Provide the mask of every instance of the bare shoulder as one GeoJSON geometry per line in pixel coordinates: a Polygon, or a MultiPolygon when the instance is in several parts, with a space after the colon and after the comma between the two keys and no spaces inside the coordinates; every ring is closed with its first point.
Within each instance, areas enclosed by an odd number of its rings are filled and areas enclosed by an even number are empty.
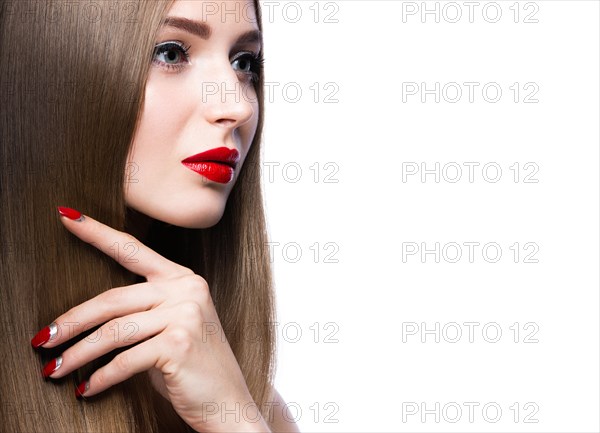
{"type": "Polygon", "coordinates": [[[273,400],[271,421],[270,426],[273,433],[301,433],[296,423],[290,417],[290,413],[286,411],[286,403],[277,390],[273,387],[273,400]]]}

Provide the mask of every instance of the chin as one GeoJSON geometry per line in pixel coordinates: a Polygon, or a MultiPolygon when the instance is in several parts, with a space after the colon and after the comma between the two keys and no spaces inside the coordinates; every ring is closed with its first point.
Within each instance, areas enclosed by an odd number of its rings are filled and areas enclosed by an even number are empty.
{"type": "Polygon", "coordinates": [[[212,212],[209,214],[203,214],[200,218],[198,215],[190,214],[188,218],[183,218],[179,217],[175,220],[165,221],[166,222],[180,227],[192,229],[204,229],[212,227],[216,225],[220,221],[222,217],[224,212],[224,208],[219,212],[212,212]]]}
{"type": "Polygon", "coordinates": [[[137,211],[149,217],[163,222],[172,225],[184,228],[195,229],[203,229],[212,227],[218,223],[224,215],[226,199],[215,200],[213,197],[199,203],[195,206],[185,203],[169,206],[164,206],[154,205],[146,201],[140,204],[130,203],[128,205],[137,211]]]}
{"type": "Polygon", "coordinates": [[[175,213],[168,212],[164,213],[158,212],[156,215],[148,214],[153,218],[178,227],[193,229],[203,229],[212,227],[220,221],[224,213],[225,206],[211,206],[213,207],[199,209],[191,208],[187,208],[185,212],[175,213]]]}

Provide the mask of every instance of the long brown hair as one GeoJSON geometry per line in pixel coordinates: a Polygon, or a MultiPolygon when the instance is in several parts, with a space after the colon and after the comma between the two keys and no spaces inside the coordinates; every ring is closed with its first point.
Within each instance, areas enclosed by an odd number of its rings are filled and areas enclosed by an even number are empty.
{"type": "MultiPolygon", "coordinates": [[[[44,382],[40,373],[42,365],[85,336],[81,335],[56,348],[34,353],[29,340],[40,329],[72,307],[108,289],[144,281],[101,252],[67,232],[58,219],[56,205],[71,206],[116,229],[127,232],[133,223],[124,199],[124,184],[128,179],[127,155],[139,119],[156,33],[173,0],[139,0],[135,2],[70,2],[23,0],[15,2],[0,1],[0,245],[2,340],[0,344],[0,424],[6,432],[123,432],[192,431],[176,414],[169,402],[152,389],[147,373],[137,375],[84,402],[75,400],[74,385],[114,357],[112,352],[62,379],[44,382]]],[[[260,151],[264,111],[263,75],[256,85],[260,111],[258,130],[220,222],[208,229],[185,229],[153,220],[145,243],[162,255],[192,269],[208,281],[221,323],[254,399],[266,420],[270,419],[269,412],[274,370],[274,304],[269,257],[264,247],[267,237],[259,175],[260,151]]],[[[262,31],[259,2],[254,0],[258,24],[262,31]]]]}

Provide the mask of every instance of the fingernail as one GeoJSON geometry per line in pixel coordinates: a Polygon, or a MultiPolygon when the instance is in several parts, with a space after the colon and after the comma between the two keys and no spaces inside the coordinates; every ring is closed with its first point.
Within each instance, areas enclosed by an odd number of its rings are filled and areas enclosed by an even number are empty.
{"type": "Polygon", "coordinates": [[[41,330],[35,335],[31,341],[32,348],[37,348],[48,342],[52,338],[57,334],[58,328],[57,323],[53,322],[41,330]]]}
{"type": "Polygon", "coordinates": [[[84,217],[80,212],[74,209],[66,207],[63,207],[59,206],[57,208],[60,215],[66,217],[70,219],[78,222],[83,221],[84,217]]]}
{"type": "Polygon", "coordinates": [[[89,390],[89,380],[84,380],[76,387],[75,392],[76,398],[80,399],[84,397],[84,393],[89,390]]]}
{"type": "Polygon", "coordinates": [[[52,360],[45,365],[42,371],[44,378],[47,378],[54,372],[62,365],[62,356],[58,356],[58,357],[52,360]]]}

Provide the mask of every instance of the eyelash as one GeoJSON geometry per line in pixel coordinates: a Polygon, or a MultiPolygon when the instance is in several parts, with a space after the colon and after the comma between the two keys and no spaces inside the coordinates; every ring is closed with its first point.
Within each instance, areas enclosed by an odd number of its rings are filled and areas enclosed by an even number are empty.
{"type": "Polygon", "coordinates": [[[180,53],[184,56],[186,62],[190,61],[189,60],[189,51],[191,47],[178,42],[164,42],[166,43],[157,44],[154,49],[152,60],[152,63],[163,68],[174,71],[180,71],[186,65],[182,64],[177,64],[175,65],[156,60],[157,55],[165,53],[171,51],[174,47],[180,53]]]}
{"type": "MultiPolygon", "coordinates": [[[[171,41],[156,45],[153,54],[152,63],[175,73],[180,72],[186,65],[182,63],[178,64],[169,64],[156,59],[157,55],[166,53],[174,49],[183,55],[185,61],[189,62],[190,57],[189,52],[191,45],[186,46],[179,42],[171,41]]],[[[238,61],[244,59],[250,61],[251,66],[250,72],[245,74],[250,76],[250,80],[255,84],[257,83],[263,72],[264,60],[262,53],[244,52],[244,54],[235,58],[234,61],[238,61]]]]}

